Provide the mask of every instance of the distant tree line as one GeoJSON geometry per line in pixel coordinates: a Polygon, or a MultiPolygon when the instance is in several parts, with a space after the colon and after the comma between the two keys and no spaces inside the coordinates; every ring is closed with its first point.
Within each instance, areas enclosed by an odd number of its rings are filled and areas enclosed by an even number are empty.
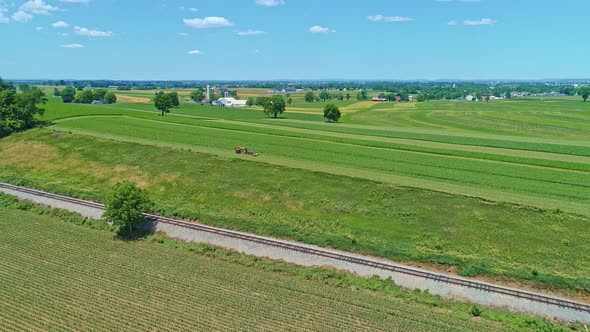
{"type": "Polygon", "coordinates": [[[359,100],[367,100],[373,91],[384,92],[385,99],[394,100],[389,97],[401,96],[401,100],[406,100],[405,96],[414,95],[417,100],[423,101],[432,100],[455,99],[471,95],[479,96],[484,95],[493,95],[497,97],[507,97],[514,92],[527,92],[533,94],[539,94],[555,92],[569,96],[578,95],[583,95],[574,84],[588,85],[590,82],[581,80],[566,80],[550,82],[534,81],[526,82],[522,81],[439,81],[429,82],[419,81],[415,82],[405,81],[328,81],[324,82],[316,81],[285,82],[281,81],[146,81],[110,80],[29,80],[20,82],[31,84],[46,84],[64,86],[73,86],[79,91],[89,88],[105,88],[115,86],[120,90],[163,90],[175,88],[202,89],[208,84],[234,88],[263,88],[279,90],[290,88],[302,89],[314,92],[313,99],[308,98],[307,102],[318,101],[341,100],[355,98],[359,100]],[[320,96],[325,90],[329,95],[320,96]]]}
{"type": "Polygon", "coordinates": [[[61,90],[54,88],[54,96],[61,97],[64,103],[77,103],[90,104],[96,101],[100,101],[106,104],[111,104],[116,103],[117,99],[116,95],[112,92],[102,88],[96,89],[87,89],[79,90],[72,86],[68,86],[61,90]]]}
{"type": "Polygon", "coordinates": [[[14,85],[6,83],[0,77],[0,137],[7,136],[15,132],[21,131],[32,128],[37,124],[36,115],[43,115],[45,110],[37,106],[44,104],[47,100],[44,93],[38,88],[27,84],[20,85],[18,93],[14,85]]]}

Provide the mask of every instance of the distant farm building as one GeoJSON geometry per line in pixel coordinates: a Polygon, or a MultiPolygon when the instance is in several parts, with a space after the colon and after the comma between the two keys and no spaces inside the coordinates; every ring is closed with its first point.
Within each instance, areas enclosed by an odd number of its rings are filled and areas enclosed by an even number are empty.
{"type": "Polygon", "coordinates": [[[212,102],[213,107],[214,106],[225,107],[246,107],[247,105],[247,100],[238,100],[232,97],[224,97],[226,98],[221,98],[212,102]]]}
{"type": "Polygon", "coordinates": [[[292,87],[289,87],[285,88],[274,88],[267,91],[270,93],[276,94],[285,93],[293,93],[297,92],[302,91],[301,89],[297,89],[292,87]]]}
{"type": "Polygon", "coordinates": [[[387,102],[388,100],[389,99],[382,97],[384,96],[379,95],[375,95],[372,97],[372,101],[377,102],[387,102]]]}

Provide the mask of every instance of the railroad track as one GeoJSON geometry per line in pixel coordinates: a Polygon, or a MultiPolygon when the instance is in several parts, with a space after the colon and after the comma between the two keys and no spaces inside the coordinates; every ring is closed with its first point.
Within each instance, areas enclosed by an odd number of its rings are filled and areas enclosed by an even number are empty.
{"type": "MultiPolygon", "coordinates": [[[[507,295],[513,297],[575,310],[590,314],[590,305],[556,297],[526,291],[522,291],[506,287],[435,273],[409,267],[390,264],[333,252],[326,250],[310,248],[305,246],[280,241],[213,227],[161,216],[154,214],[145,213],[146,218],[159,222],[227,237],[278,248],[336,260],[417,277],[479,290],[491,293],[507,295]]],[[[98,209],[105,209],[104,205],[99,203],[41,191],[23,187],[0,183],[0,188],[2,188],[83,206],[98,209]]]]}

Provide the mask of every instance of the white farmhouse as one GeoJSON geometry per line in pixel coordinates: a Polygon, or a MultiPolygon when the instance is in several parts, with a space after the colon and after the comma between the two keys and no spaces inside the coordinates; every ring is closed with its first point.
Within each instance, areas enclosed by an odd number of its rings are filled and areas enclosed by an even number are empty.
{"type": "Polygon", "coordinates": [[[229,107],[243,107],[247,106],[247,100],[238,100],[232,97],[224,97],[226,98],[221,98],[212,102],[213,107],[214,106],[229,107]]]}

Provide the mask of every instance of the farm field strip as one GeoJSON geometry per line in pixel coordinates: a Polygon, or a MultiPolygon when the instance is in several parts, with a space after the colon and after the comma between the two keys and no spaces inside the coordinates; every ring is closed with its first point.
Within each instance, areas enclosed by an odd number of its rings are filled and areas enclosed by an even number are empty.
{"type": "MultiPolygon", "coordinates": [[[[520,151],[512,149],[498,148],[445,143],[419,140],[355,134],[348,134],[344,132],[329,131],[292,127],[251,122],[244,122],[220,119],[212,119],[207,122],[217,122],[223,124],[232,124],[241,127],[246,127],[270,129],[282,131],[285,136],[286,132],[314,135],[314,137],[326,137],[345,138],[359,141],[356,145],[367,145],[363,143],[370,141],[374,142],[400,144],[408,147],[402,150],[417,150],[410,148],[417,146],[438,149],[439,154],[452,154],[452,151],[457,151],[472,152],[484,154],[491,154],[516,157],[526,157],[539,160],[551,160],[556,161],[578,163],[589,167],[586,169],[590,170],[590,157],[554,153],[531,151],[520,151]]],[[[190,124],[196,126],[203,126],[205,125],[202,122],[190,124]]],[[[352,140],[344,142],[354,144],[352,140]]],[[[161,121],[169,121],[169,119],[164,119],[161,121]]],[[[484,157],[479,157],[482,159],[489,159],[484,157]]],[[[395,150],[396,147],[389,147],[395,150]]],[[[457,156],[463,156],[458,153],[457,156]]]]}
{"type": "MultiPolygon", "coordinates": [[[[231,124],[236,128],[241,127],[240,131],[247,127],[274,129],[274,133],[288,136],[287,132],[312,135],[316,138],[323,137],[346,138],[351,140],[345,141],[335,141],[345,143],[352,143],[352,139],[363,141],[360,145],[372,145],[368,142],[388,143],[397,144],[397,146],[390,146],[379,144],[374,147],[387,147],[409,151],[414,150],[421,152],[432,152],[436,154],[444,154],[501,161],[511,162],[511,160],[506,158],[500,159],[492,157],[485,158],[492,154],[531,159],[560,161],[562,163],[540,164],[538,166],[559,167],[569,162],[580,164],[575,166],[566,168],[585,170],[590,162],[590,157],[539,151],[526,151],[507,148],[500,148],[453,143],[447,143],[434,141],[383,136],[375,136],[361,132],[352,132],[335,127],[328,130],[315,126],[289,126],[247,121],[239,121],[194,115],[176,114],[170,115],[164,118],[154,117],[154,112],[132,109],[123,109],[149,114],[149,116],[125,113],[119,114],[139,118],[146,119],[150,118],[159,121],[175,123],[185,123],[197,126],[211,126],[201,121],[195,122],[189,122],[189,118],[201,120],[211,120],[226,125],[231,124]],[[421,150],[411,147],[425,147],[439,150],[421,150]],[[471,152],[475,153],[466,155],[452,151],[471,152]],[[180,117],[188,120],[177,120],[180,117]]],[[[56,123],[83,118],[83,115],[55,120],[56,123]]],[[[533,160],[524,161],[516,160],[512,162],[526,164],[538,164],[533,160]]]]}
{"type": "Polygon", "coordinates": [[[590,215],[590,209],[587,204],[566,199],[557,193],[556,198],[552,198],[482,187],[477,185],[458,184],[413,177],[366,169],[344,166],[338,164],[315,161],[300,160],[295,158],[267,155],[260,156],[254,160],[250,158],[237,156],[233,151],[227,149],[203,146],[192,143],[168,142],[146,138],[131,137],[126,135],[107,134],[103,132],[70,128],[70,132],[106,139],[157,146],[176,148],[211,154],[227,158],[238,158],[294,168],[323,172],[329,169],[329,174],[348,176],[404,186],[420,188],[474,197],[480,197],[494,201],[521,204],[532,207],[559,209],[583,215],[590,215]]]}
{"type": "Polygon", "coordinates": [[[574,117],[575,113],[561,114],[542,112],[535,113],[529,112],[524,113],[518,112],[503,113],[499,112],[481,112],[480,115],[492,121],[501,120],[511,120],[516,122],[525,123],[541,127],[545,127],[560,129],[564,128],[575,133],[588,136],[590,133],[590,124],[586,123],[587,117],[583,116],[586,114],[578,114],[581,116],[574,117]]]}
{"type": "MultiPolygon", "coordinates": [[[[419,153],[428,153],[436,155],[451,156],[462,158],[488,160],[534,166],[566,169],[571,170],[590,171],[590,158],[587,157],[530,151],[518,151],[507,149],[467,146],[469,145],[451,144],[376,136],[362,135],[283,126],[252,122],[245,122],[229,120],[195,117],[191,120],[189,116],[169,116],[165,118],[134,114],[132,118],[139,118],[146,121],[162,122],[190,126],[234,130],[246,132],[253,132],[288,137],[300,138],[378,148],[382,148],[419,153]],[[196,119],[200,121],[191,121],[196,119]]],[[[54,121],[58,123],[82,117],[74,117],[54,121]]]]}
{"type": "Polygon", "coordinates": [[[155,138],[166,141],[204,145],[210,147],[231,149],[235,146],[247,143],[265,154],[332,163],[337,159],[339,164],[381,171],[390,171],[399,174],[461,182],[504,187],[496,181],[506,182],[501,178],[507,177],[512,178],[509,188],[518,189],[515,185],[520,182],[531,190],[538,190],[534,193],[550,194],[555,191],[555,196],[566,195],[570,198],[584,197],[583,193],[589,189],[584,183],[590,183],[590,174],[583,172],[576,172],[538,167],[523,165],[512,164],[508,167],[498,167],[498,165],[509,165],[502,162],[472,159],[468,158],[388,149],[380,147],[358,146],[346,143],[323,141],[308,138],[277,136],[272,140],[265,139],[269,134],[258,132],[244,132],[233,129],[209,128],[202,127],[198,130],[191,130],[195,126],[129,118],[119,119],[114,123],[107,118],[81,119],[59,123],[56,128],[96,130],[96,125],[100,128],[108,128],[108,132],[120,135],[130,135],[146,138],[155,138]],[[144,135],[153,130],[162,130],[176,133],[168,138],[158,134],[144,135]],[[494,179],[489,181],[470,176],[473,171],[494,179]],[[322,142],[321,148],[317,146],[316,142],[322,142]],[[165,130],[166,126],[177,129],[165,130]],[[580,181],[587,176],[589,181],[580,181]],[[551,185],[543,187],[543,182],[551,185]],[[132,130],[134,134],[125,134],[132,130]]]}
{"type": "Polygon", "coordinates": [[[435,122],[447,123],[451,126],[478,131],[494,132],[501,134],[520,132],[525,132],[528,134],[534,134],[540,136],[575,137],[587,137],[590,133],[588,130],[584,130],[578,126],[573,125],[567,126],[562,125],[558,126],[549,124],[547,120],[536,122],[527,117],[528,121],[524,121],[518,120],[509,114],[504,114],[500,116],[493,117],[490,112],[477,112],[467,113],[433,112],[428,115],[435,122]]]}
{"type": "MultiPolygon", "coordinates": [[[[489,140],[489,143],[483,143],[484,146],[503,147],[489,144],[495,141],[499,141],[495,144],[518,145],[524,145],[528,144],[537,145],[547,144],[548,145],[580,147],[589,148],[590,144],[589,140],[576,140],[537,138],[519,136],[497,135],[482,133],[470,133],[463,131],[451,131],[416,128],[409,128],[390,126],[379,126],[358,124],[338,123],[336,127],[334,124],[320,122],[312,123],[309,121],[294,119],[281,119],[282,123],[289,123],[296,125],[323,127],[328,131],[330,127],[334,128],[338,127],[353,130],[361,130],[376,131],[375,135],[380,132],[384,134],[398,134],[402,133],[415,136],[422,135],[436,141],[447,139],[461,139],[466,145],[471,140],[478,141],[472,145],[480,145],[479,139],[485,140],[489,140]]],[[[272,119],[265,119],[266,122],[273,121],[272,119]]],[[[549,153],[554,151],[545,151],[549,153]]],[[[521,149],[527,150],[525,147],[521,149]]]]}
{"type": "Polygon", "coordinates": [[[109,233],[86,229],[23,211],[10,211],[0,207],[1,246],[4,252],[0,279],[5,287],[0,287],[0,321],[17,321],[26,329],[44,329],[58,327],[62,330],[83,330],[91,327],[105,329],[143,330],[149,326],[159,326],[161,330],[207,328],[218,329],[276,327],[287,330],[316,330],[323,328],[343,330],[356,330],[369,327],[373,330],[425,330],[435,328],[442,331],[495,330],[504,328],[499,324],[486,321],[474,321],[466,317],[455,317],[442,310],[395,299],[390,296],[329,286],[317,281],[308,281],[212,258],[155,244],[113,241],[109,233]],[[27,281],[27,288],[22,285],[23,279],[27,281]]]}
{"type": "MultiPolygon", "coordinates": [[[[414,133],[415,134],[429,134],[433,136],[453,136],[471,138],[478,138],[505,141],[513,141],[525,143],[535,143],[584,146],[590,147],[590,142],[587,140],[560,138],[552,138],[524,136],[502,135],[486,133],[486,131],[474,132],[473,129],[457,127],[443,127],[446,129],[441,129],[431,128],[437,124],[431,122],[424,111],[410,111],[408,112],[397,112],[396,115],[402,115],[419,118],[427,128],[422,127],[414,127],[400,126],[395,123],[385,123],[381,125],[365,124],[350,123],[342,123],[334,124],[324,123],[319,116],[315,118],[318,122],[293,118],[281,119],[282,123],[287,122],[328,127],[338,127],[356,130],[363,129],[380,132],[388,131],[414,133]]],[[[266,119],[260,116],[261,109],[233,109],[223,110],[213,107],[205,109],[208,116],[219,118],[226,118],[226,113],[231,112],[244,115],[246,116],[237,116],[237,120],[254,121],[260,122],[267,121],[275,121],[272,119],[266,119]]],[[[124,108],[128,110],[138,110],[155,112],[152,105],[132,104],[125,104],[122,106],[99,106],[91,105],[100,108],[124,108]]],[[[197,115],[200,111],[199,106],[195,104],[196,110],[180,109],[170,115],[197,115]]],[[[371,118],[373,113],[369,110],[364,110],[356,114],[363,114],[367,111],[371,118]]],[[[456,112],[445,112],[445,114],[452,114],[456,112]]],[[[321,112],[313,114],[320,114],[321,112]]]]}

